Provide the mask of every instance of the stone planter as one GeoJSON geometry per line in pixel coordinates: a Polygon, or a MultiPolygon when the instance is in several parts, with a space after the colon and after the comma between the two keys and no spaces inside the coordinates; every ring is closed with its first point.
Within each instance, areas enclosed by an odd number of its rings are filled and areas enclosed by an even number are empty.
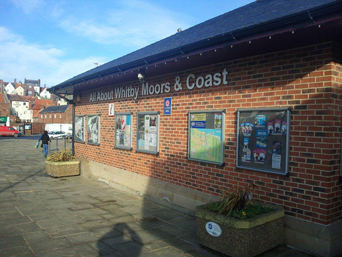
{"type": "Polygon", "coordinates": [[[274,206],[275,210],[271,212],[253,218],[241,220],[212,212],[206,208],[212,204],[207,204],[196,207],[197,226],[196,230],[197,238],[200,244],[233,257],[251,257],[262,253],[284,243],[284,211],[282,207],[274,206]]]}
{"type": "Polygon", "coordinates": [[[76,160],[64,162],[55,162],[47,161],[46,159],[46,168],[47,174],[53,177],[58,177],[73,176],[80,175],[80,161],[76,160]]]}

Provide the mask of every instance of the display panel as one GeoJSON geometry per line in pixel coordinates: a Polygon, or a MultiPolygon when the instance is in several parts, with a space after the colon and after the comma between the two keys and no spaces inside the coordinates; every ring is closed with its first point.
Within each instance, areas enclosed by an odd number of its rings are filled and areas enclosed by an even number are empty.
{"type": "Polygon", "coordinates": [[[131,134],[132,128],[132,117],[133,117],[131,113],[115,113],[115,148],[119,148],[128,150],[132,150],[132,142],[131,144],[132,136],[132,132],[131,134]]]}
{"type": "Polygon", "coordinates": [[[142,152],[159,155],[159,149],[158,145],[159,141],[159,112],[147,112],[143,113],[137,113],[137,152],[142,152]]]}
{"type": "Polygon", "coordinates": [[[288,173],[289,132],[290,122],[290,113],[289,108],[280,108],[276,109],[238,109],[237,136],[237,167],[266,172],[287,175],[288,173]]]}
{"type": "Polygon", "coordinates": [[[87,130],[88,136],[87,136],[89,145],[90,144],[94,144],[99,145],[100,143],[100,116],[98,115],[90,115],[89,117],[88,115],[87,130]]]}
{"type": "Polygon", "coordinates": [[[75,135],[74,140],[75,142],[79,142],[84,143],[84,124],[84,116],[76,116],[75,119],[75,135]]]}
{"type": "Polygon", "coordinates": [[[189,112],[188,117],[188,126],[189,130],[188,137],[188,159],[203,162],[210,163],[218,165],[224,165],[224,148],[225,144],[224,135],[225,111],[221,110],[214,110],[212,111],[197,111],[189,112]]]}

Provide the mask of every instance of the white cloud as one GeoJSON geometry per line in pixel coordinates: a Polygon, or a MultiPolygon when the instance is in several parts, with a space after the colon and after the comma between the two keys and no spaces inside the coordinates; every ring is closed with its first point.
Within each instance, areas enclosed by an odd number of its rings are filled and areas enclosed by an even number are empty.
{"type": "Polygon", "coordinates": [[[120,2],[120,6],[109,6],[107,11],[101,15],[86,15],[82,9],[82,15],[77,13],[59,18],[59,26],[69,33],[75,35],[86,38],[100,44],[115,44],[127,46],[142,47],[176,33],[178,28],[184,29],[189,27],[184,16],[178,13],[171,12],[163,8],[153,5],[146,1],[140,1],[132,0],[130,1],[124,1],[120,2]],[[91,18],[96,16],[102,19],[91,18]]]}
{"type": "Polygon", "coordinates": [[[39,9],[45,4],[44,1],[45,0],[11,0],[14,4],[16,7],[20,8],[27,14],[31,14],[35,12],[39,9]]]}
{"type": "Polygon", "coordinates": [[[57,48],[28,43],[21,39],[21,37],[16,35],[5,28],[0,27],[0,37],[2,41],[0,45],[0,59],[2,60],[0,63],[0,78],[7,82],[13,81],[15,79],[22,81],[26,78],[29,79],[41,79],[42,83],[48,86],[53,86],[62,82],[78,74],[95,67],[93,63],[97,62],[104,63],[106,60],[102,57],[89,57],[81,59],[65,59],[65,55],[64,52],[57,48]]]}

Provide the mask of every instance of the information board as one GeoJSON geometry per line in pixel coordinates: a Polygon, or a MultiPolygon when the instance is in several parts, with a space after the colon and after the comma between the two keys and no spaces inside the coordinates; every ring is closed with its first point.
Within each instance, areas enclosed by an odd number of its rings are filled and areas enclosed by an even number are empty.
{"type": "Polygon", "coordinates": [[[190,111],[188,114],[188,126],[189,130],[188,137],[188,159],[197,161],[219,165],[224,165],[224,144],[225,146],[224,135],[225,111],[219,110],[214,110],[212,111],[190,111]]]}
{"type": "Polygon", "coordinates": [[[74,140],[75,142],[79,142],[84,143],[84,124],[84,116],[75,116],[75,135],[74,140]]]}
{"type": "Polygon", "coordinates": [[[237,167],[266,172],[287,175],[288,173],[289,132],[290,122],[290,113],[289,108],[268,109],[264,108],[264,109],[238,109],[237,136],[237,167]]]}
{"type": "Polygon", "coordinates": [[[88,143],[91,144],[99,145],[100,143],[100,116],[98,115],[89,115],[88,118],[87,127],[88,139],[88,143]]]}
{"type": "Polygon", "coordinates": [[[159,112],[148,112],[144,113],[137,113],[137,152],[142,152],[159,155],[159,149],[158,145],[159,139],[159,112]]]}
{"type": "Polygon", "coordinates": [[[132,126],[132,117],[131,113],[115,113],[115,148],[120,148],[128,150],[132,150],[131,138],[132,138],[131,132],[132,126]]]}

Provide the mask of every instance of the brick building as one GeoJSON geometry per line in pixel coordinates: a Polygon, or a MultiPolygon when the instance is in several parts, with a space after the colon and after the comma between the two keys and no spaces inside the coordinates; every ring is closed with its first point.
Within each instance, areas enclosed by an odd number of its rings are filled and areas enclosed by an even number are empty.
{"type": "Polygon", "coordinates": [[[112,186],[146,196],[187,212],[193,211],[196,205],[215,200],[226,187],[244,186],[251,182],[257,185],[261,201],[283,206],[286,214],[286,244],[323,256],[337,256],[341,254],[342,228],[341,146],[342,68],[341,61],[342,1],[307,1],[261,0],[217,17],[77,76],[54,87],[49,91],[59,94],[72,94],[74,98],[75,118],[75,154],[82,159],[82,174],[109,182],[112,186]]]}
{"type": "Polygon", "coordinates": [[[72,124],[72,106],[70,105],[63,105],[59,106],[49,106],[37,113],[34,118],[35,122],[39,123],[48,124],[60,123],[67,124],[72,124]]]}

